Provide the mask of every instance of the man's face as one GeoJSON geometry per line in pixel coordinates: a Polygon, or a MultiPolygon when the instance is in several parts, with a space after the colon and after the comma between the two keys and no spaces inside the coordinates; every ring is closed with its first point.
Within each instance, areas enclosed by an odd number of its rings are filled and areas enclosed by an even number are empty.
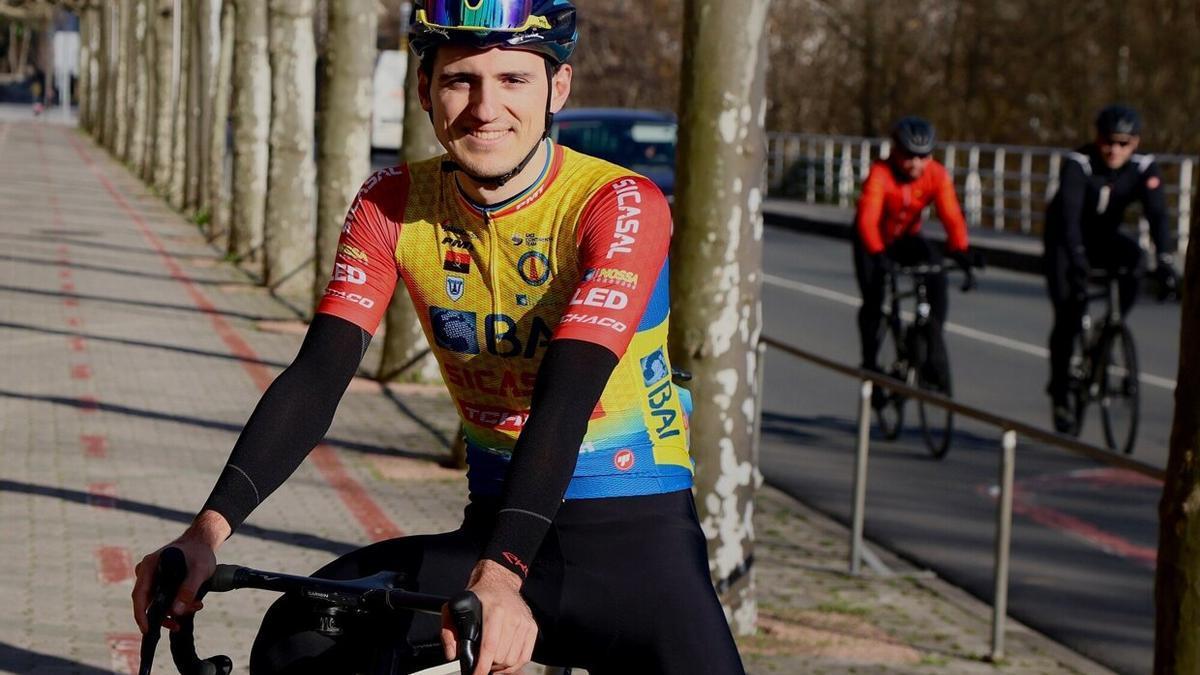
{"type": "Polygon", "coordinates": [[[930,159],[930,155],[914,155],[907,152],[902,147],[894,146],[892,151],[893,165],[901,175],[907,176],[909,179],[914,180],[920,177],[923,173],[927,164],[930,159]]]}
{"type": "Polygon", "coordinates": [[[552,83],[548,84],[545,59],[537,53],[519,50],[494,48],[483,51],[459,45],[447,45],[439,47],[429,79],[422,72],[419,91],[423,108],[431,112],[436,135],[453,159],[469,173],[477,176],[492,177],[503,175],[519,164],[542,136],[545,126],[548,85],[553,85],[550,110],[557,112],[563,105],[570,91],[571,69],[566,64],[555,74],[552,83]]]}
{"type": "Polygon", "coordinates": [[[1096,142],[1102,157],[1110,169],[1118,169],[1128,161],[1138,146],[1140,136],[1125,134],[1098,135],[1096,142]]]}

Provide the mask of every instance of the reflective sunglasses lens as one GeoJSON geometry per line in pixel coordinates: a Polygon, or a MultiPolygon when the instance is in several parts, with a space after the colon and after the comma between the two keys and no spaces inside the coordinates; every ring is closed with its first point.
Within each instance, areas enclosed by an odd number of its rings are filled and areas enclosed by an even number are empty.
{"type": "Polygon", "coordinates": [[[532,0],[454,0],[427,0],[425,8],[427,20],[431,23],[439,26],[472,29],[497,30],[512,30],[522,28],[528,20],[532,10],[532,0]]]}

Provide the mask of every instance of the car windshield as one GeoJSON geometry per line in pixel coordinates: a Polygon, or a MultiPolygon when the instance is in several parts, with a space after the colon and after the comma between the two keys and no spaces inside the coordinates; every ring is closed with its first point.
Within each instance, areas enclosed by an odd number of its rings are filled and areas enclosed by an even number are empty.
{"type": "Polygon", "coordinates": [[[648,173],[674,167],[677,126],[674,122],[614,119],[610,120],[565,120],[557,123],[557,139],[559,143],[579,151],[614,163],[640,173],[648,173]]]}

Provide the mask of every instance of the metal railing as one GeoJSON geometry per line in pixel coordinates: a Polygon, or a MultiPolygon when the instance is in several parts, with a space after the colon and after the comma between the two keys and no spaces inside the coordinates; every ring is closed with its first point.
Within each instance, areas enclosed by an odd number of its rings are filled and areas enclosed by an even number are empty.
{"type": "MultiPolygon", "coordinates": [[[[1036,146],[1019,146],[957,142],[938,143],[935,155],[952,174],[969,226],[1028,233],[1039,233],[1046,205],[1057,191],[1060,167],[1067,149],[1036,146]]],[[[774,196],[791,197],[811,203],[829,203],[852,209],[873,161],[889,154],[891,141],[887,138],[772,132],[767,134],[767,178],[770,191],[774,196]]],[[[1200,156],[1154,154],[1162,174],[1169,213],[1177,232],[1178,250],[1185,252],[1200,156]]]]}
{"type": "Polygon", "coordinates": [[[763,335],[760,343],[811,363],[861,381],[852,505],[849,574],[856,575],[860,573],[863,548],[868,455],[871,419],[871,395],[874,385],[884,386],[891,390],[1001,429],[1001,460],[999,466],[999,492],[996,519],[993,613],[991,660],[997,661],[1003,658],[1005,621],[1007,612],[1008,580],[1012,519],[1012,508],[1017,438],[1018,434],[1098,461],[1161,481],[1166,480],[1164,470],[1075,439],[966,405],[941,395],[913,387],[891,377],[846,365],[763,335]]]}

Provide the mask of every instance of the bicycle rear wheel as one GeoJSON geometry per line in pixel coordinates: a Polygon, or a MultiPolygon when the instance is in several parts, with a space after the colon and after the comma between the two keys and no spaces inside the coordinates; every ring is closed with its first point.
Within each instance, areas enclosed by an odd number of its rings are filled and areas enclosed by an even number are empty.
{"type": "MultiPolygon", "coordinates": [[[[928,325],[923,327],[911,329],[911,344],[910,351],[914,356],[914,370],[917,375],[917,384],[922,389],[941,394],[949,398],[952,394],[952,386],[948,363],[938,364],[932,353],[932,339],[928,332],[934,329],[928,325]]],[[[941,460],[948,452],[953,431],[953,412],[948,409],[918,400],[918,413],[923,439],[932,457],[941,460]]]]}
{"type": "Polygon", "coordinates": [[[1104,337],[1104,351],[1097,364],[1097,376],[1100,384],[1099,399],[1104,434],[1108,448],[1128,454],[1132,453],[1138,428],[1140,405],[1139,373],[1133,336],[1125,325],[1106,327],[1104,337]]]}
{"type": "MultiPolygon", "coordinates": [[[[874,408],[880,429],[886,440],[894,440],[900,435],[903,425],[905,397],[895,392],[877,386],[877,393],[873,394],[872,407],[874,408]]],[[[881,354],[885,373],[893,378],[912,383],[909,376],[908,359],[901,344],[896,339],[900,329],[892,326],[892,317],[885,316],[879,341],[881,354]]]]}

